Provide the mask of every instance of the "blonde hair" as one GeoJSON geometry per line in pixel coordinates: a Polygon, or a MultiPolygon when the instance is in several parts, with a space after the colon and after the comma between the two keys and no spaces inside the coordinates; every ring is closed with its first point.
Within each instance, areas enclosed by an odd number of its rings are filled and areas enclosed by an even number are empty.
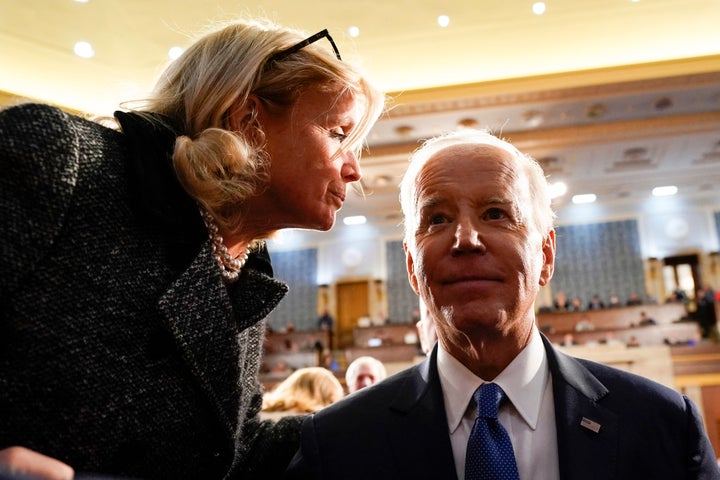
{"type": "Polygon", "coordinates": [[[184,189],[214,217],[219,226],[231,232],[241,231],[242,225],[238,203],[261,192],[268,182],[268,156],[265,151],[265,136],[254,116],[238,131],[233,131],[229,122],[233,112],[245,106],[250,95],[254,95],[268,108],[279,112],[292,108],[295,101],[306,89],[315,88],[339,96],[348,92],[364,103],[364,114],[344,144],[346,149],[353,148],[359,156],[363,140],[383,110],[385,96],[372,86],[358,69],[340,60],[316,42],[279,61],[268,61],[273,54],[294,45],[306,37],[303,32],[279,26],[268,21],[240,21],[225,26],[200,38],[169,66],[161,76],[152,95],[137,111],[164,115],[182,134],[176,141],[173,159],[175,171],[184,189]]]}
{"type": "Polygon", "coordinates": [[[447,148],[459,145],[485,145],[501,149],[511,154],[527,177],[533,202],[531,213],[531,218],[539,232],[545,233],[554,227],[555,213],[552,208],[548,183],[542,168],[534,158],[521,152],[512,144],[494,135],[487,130],[477,129],[462,129],[429,139],[411,155],[409,165],[401,181],[400,188],[400,202],[404,217],[405,241],[408,245],[414,245],[414,232],[417,227],[416,212],[417,195],[416,182],[426,163],[439,152],[447,148]]]}
{"type": "Polygon", "coordinates": [[[267,412],[278,411],[291,411],[303,413],[312,413],[341,399],[345,395],[342,385],[332,372],[322,367],[306,367],[297,370],[275,387],[272,391],[265,394],[263,398],[263,405],[262,410],[267,412]]]}

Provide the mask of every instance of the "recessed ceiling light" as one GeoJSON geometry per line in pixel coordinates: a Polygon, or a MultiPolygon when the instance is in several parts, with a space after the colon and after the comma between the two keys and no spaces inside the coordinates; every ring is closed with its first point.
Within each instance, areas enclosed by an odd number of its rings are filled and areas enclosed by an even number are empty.
{"type": "Polygon", "coordinates": [[[677,194],[678,188],[675,186],[660,186],[653,188],[652,193],[653,196],[669,196],[677,194]]]}
{"type": "Polygon", "coordinates": [[[78,56],[84,58],[92,58],[95,53],[91,44],[84,41],[80,41],[75,44],[74,49],[74,53],[78,56]]]}
{"type": "Polygon", "coordinates": [[[537,15],[541,15],[545,13],[546,9],[546,4],[543,2],[535,2],[532,6],[532,11],[537,15]]]}
{"type": "Polygon", "coordinates": [[[567,185],[561,181],[552,183],[549,187],[550,189],[550,195],[551,199],[557,198],[563,195],[567,192],[567,185]]]}
{"type": "Polygon", "coordinates": [[[450,22],[450,20],[449,16],[445,15],[442,15],[438,16],[437,21],[438,25],[443,28],[448,26],[450,22]]]}
{"type": "Polygon", "coordinates": [[[173,60],[174,60],[180,57],[184,51],[185,50],[181,47],[177,46],[174,46],[170,48],[168,52],[168,56],[173,60]]]}
{"type": "Polygon", "coordinates": [[[591,194],[582,194],[574,195],[572,198],[572,202],[575,204],[581,204],[594,203],[598,197],[594,194],[590,193],[591,194]]]}
{"type": "Polygon", "coordinates": [[[365,224],[367,220],[365,216],[361,215],[357,215],[359,216],[351,216],[345,217],[342,222],[346,225],[360,225],[365,224]]]}
{"type": "Polygon", "coordinates": [[[359,27],[355,26],[350,26],[348,29],[348,33],[352,38],[356,38],[360,35],[360,31],[359,27]]]}

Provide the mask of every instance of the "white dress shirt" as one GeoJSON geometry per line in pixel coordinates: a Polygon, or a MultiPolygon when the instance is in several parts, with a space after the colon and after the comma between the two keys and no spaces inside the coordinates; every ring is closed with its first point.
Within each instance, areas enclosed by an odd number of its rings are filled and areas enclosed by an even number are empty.
{"type": "MultiPolygon", "coordinates": [[[[498,419],[510,436],[521,480],[555,480],[559,478],[559,468],[552,382],[548,366],[546,353],[538,330],[534,327],[530,342],[520,353],[492,382],[498,384],[510,399],[502,405],[498,414],[498,419]]],[[[486,381],[476,376],[442,348],[439,343],[437,360],[439,376],[442,388],[450,436],[458,479],[464,480],[465,460],[467,443],[475,418],[473,394],[478,387],[486,381]]]]}

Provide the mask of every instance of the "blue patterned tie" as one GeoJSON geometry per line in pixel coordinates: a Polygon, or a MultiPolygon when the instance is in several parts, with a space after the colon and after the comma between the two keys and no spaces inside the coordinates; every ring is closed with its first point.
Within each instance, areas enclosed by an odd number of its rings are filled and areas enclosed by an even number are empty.
{"type": "Polygon", "coordinates": [[[507,432],[497,419],[498,408],[505,395],[502,389],[494,383],[487,383],[480,386],[475,392],[473,396],[477,405],[477,417],[468,440],[465,467],[465,480],[518,480],[519,476],[511,442],[507,432]]]}

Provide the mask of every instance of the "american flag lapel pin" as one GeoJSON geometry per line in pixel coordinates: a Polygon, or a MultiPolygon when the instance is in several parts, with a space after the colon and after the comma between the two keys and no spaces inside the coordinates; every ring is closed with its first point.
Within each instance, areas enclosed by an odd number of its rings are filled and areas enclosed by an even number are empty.
{"type": "Polygon", "coordinates": [[[583,417],[580,424],[581,426],[590,430],[594,432],[595,433],[599,433],[601,426],[600,424],[592,420],[585,417],[583,417]]]}

